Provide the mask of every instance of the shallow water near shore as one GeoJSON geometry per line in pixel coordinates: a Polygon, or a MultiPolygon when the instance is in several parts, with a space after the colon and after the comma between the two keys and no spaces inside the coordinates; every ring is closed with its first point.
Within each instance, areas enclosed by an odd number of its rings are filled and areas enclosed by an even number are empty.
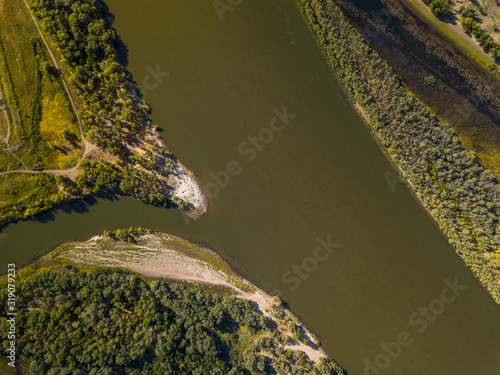
{"type": "Polygon", "coordinates": [[[481,287],[404,185],[393,180],[395,172],[342,92],[311,37],[293,1],[247,1],[225,13],[222,21],[210,1],[111,0],[106,2],[115,18],[114,25],[128,49],[128,67],[153,109],[153,120],[163,130],[162,136],[168,148],[206,185],[220,180],[217,195],[215,185],[207,215],[194,222],[178,211],[153,207],[128,198],[97,198],[54,211],[37,219],[7,226],[0,241],[2,268],[13,261],[19,265],[65,241],[85,240],[106,229],[140,226],[177,235],[213,247],[243,275],[268,292],[280,290],[294,312],[320,338],[326,352],[351,374],[364,374],[367,362],[383,364],[383,346],[398,340],[399,333],[407,331],[413,343],[402,347],[380,374],[496,374],[500,373],[500,311],[485,290],[481,287]],[[465,286],[451,303],[440,303],[443,290],[456,279],[465,286]],[[277,116],[276,129],[282,122],[275,110],[283,114],[284,106],[291,117],[280,132],[272,129],[270,121],[277,116]],[[414,320],[423,318],[418,309],[431,307],[426,328],[414,320]],[[294,265],[302,267],[301,278],[293,275],[294,265]]]}

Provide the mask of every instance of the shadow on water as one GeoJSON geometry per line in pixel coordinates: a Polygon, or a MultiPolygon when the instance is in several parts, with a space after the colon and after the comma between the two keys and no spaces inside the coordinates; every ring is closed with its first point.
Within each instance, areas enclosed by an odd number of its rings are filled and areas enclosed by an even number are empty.
{"type": "Polygon", "coordinates": [[[349,0],[350,4],[351,3],[360,10],[361,10],[369,14],[374,12],[377,13],[381,11],[384,7],[380,0],[349,0]]]}
{"type": "MultiPolygon", "coordinates": [[[[128,58],[129,54],[129,50],[127,45],[123,41],[119,34],[118,34],[114,28],[113,29],[115,32],[115,40],[116,38],[115,46],[117,55],[119,61],[122,66],[127,67],[129,62],[128,58]]],[[[115,16],[110,10],[107,4],[101,1],[103,11],[107,22],[111,27],[115,21],[115,16]]],[[[126,72],[127,74],[131,74],[127,71],[126,72]]]]}
{"type": "MultiPolygon", "coordinates": [[[[102,7],[105,17],[104,17],[108,24],[115,32],[115,51],[118,58],[118,62],[122,65],[125,74],[133,85],[136,86],[133,91],[134,95],[140,99],[144,99],[144,94],[138,87],[138,83],[134,79],[131,73],[127,68],[129,64],[129,49],[119,34],[113,26],[116,18],[114,14],[110,10],[106,3],[102,2],[102,7]]],[[[160,127],[157,131],[161,132],[163,131],[160,127]]]]}
{"type": "Polygon", "coordinates": [[[55,221],[56,217],[59,213],[70,214],[84,214],[89,212],[89,208],[97,204],[98,203],[98,199],[110,201],[114,201],[118,200],[118,196],[108,193],[103,193],[81,200],[80,200],[57,207],[35,217],[14,221],[8,224],[0,230],[0,233],[11,225],[17,224],[25,222],[40,223],[44,224],[55,221]]]}

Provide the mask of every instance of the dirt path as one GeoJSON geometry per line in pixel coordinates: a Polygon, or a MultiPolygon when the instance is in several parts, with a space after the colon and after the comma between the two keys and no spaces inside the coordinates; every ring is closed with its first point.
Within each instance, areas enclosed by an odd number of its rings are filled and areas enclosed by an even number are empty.
{"type": "MultiPolygon", "coordinates": [[[[7,132],[6,136],[3,137],[4,141],[10,149],[10,140],[12,131],[11,130],[11,125],[8,114],[7,109],[7,103],[6,100],[4,104],[0,106],[0,110],[4,113],[4,115],[7,125],[7,132]]],[[[16,118],[19,119],[19,114],[16,109],[11,108],[11,115],[13,116],[14,120],[14,125],[16,126],[16,130],[18,135],[21,134],[20,124],[16,121],[16,118]]],[[[3,94],[0,90],[0,103],[2,103],[4,99],[3,94]]]]}
{"type": "Polygon", "coordinates": [[[3,103],[3,95],[1,91],[0,92],[0,110],[2,111],[6,121],[7,131],[6,135],[0,138],[6,145],[5,149],[3,151],[7,152],[9,154],[18,161],[20,165],[21,165],[26,169],[28,169],[24,163],[22,161],[12,150],[9,143],[11,135],[11,127],[10,122],[7,111],[7,107],[6,103],[3,103]]]}
{"type": "MultiPolygon", "coordinates": [[[[55,175],[53,176],[59,175],[66,176],[64,177],[72,178],[75,172],[79,169],[78,165],[69,169],[57,170],[46,170],[38,171],[26,169],[22,170],[12,170],[1,172],[0,171],[0,175],[3,175],[16,173],[39,174],[41,173],[55,175]]],[[[15,156],[12,152],[11,155],[15,157],[21,164],[23,164],[21,160],[15,156]]]]}
{"type": "Polygon", "coordinates": [[[4,97],[3,99],[3,94],[0,89],[0,108],[2,111],[4,115],[6,122],[7,130],[7,134],[3,137],[2,137],[4,142],[6,143],[7,147],[9,147],[9,142],[11,134],[10,122],[9,119],[7,111],[7,107],[6,103],[3,103],[4,97]]]}
{"type": "MultiPolygon", "coordinates": [[[[81,140],[84,145],[84,152],[82,158],[90,152],[97,147],[89,142],[85,139],[83,131],[83,127],[71,94],[62,73],[61,74],[61,80],[69,99],[74,113],[77,119],[78,124],[80,132],[81,140]]],[[[22,0],[27,8],[34,23],[36,27],[40,37],[45,45],[55,67],[58,71],[62,72],[62,71],[56,59],[51,50],[51,49],[40,28],[38,22],[36,18],[32,12],[26,0],[22,0]]]]}
{"type": "MultiPolygon", "coordinates": [[[[177,174],[170,176],[160,176],[167,182],[174,185],[173,196],[189,203],[195,207],[185,212],[190,218],[196,219],[206,213],[208,203],[193,173],[183,166],[180,162],[176,161],[175,166],[177,174]]],[[[86,140],[83,131],[83,127],[69,89],[61,73],[61,80],[68,97],[77,120],[80,131],[81,140],[84,146],[84,151],[80,159],[81,160],[91,153],[95,153],[100,148],[86,140]]],[[[22,169],[0,172],[1,175],[16,173],[45,173],[53,175],[62,175],[71,179],[75,179],[78,169],[79,171],[78,163],[72,168],[60,170],[50,170],[36,171],[28,169],[16,156],[16,158],[26,169],[22,169]]],[[[22,0],[30,14],[31,18],[37,29],[38,33],[44,44],[56,69],[62,71],[49,45],[40,28],[37,20],[30,8],[27,0],[22,0]]],[[[156,133],[152,135],[154,142],[164,149],[164,144],[156,133]]]]}
{"type": "MultiPolygon", "coordinates": [[[[11,134],[6,106],[4,105],[2,109],[7,122],[7,135],[5,136],[7,147],[7,151],[27,169],[21,170],[12,170],[0,172],[0,175],[3,175],[15,173],[28,173],[32,174],[45,173],[55,175],[62,175],[71,178],[76,170],[78,169],[78,164],[71,168],[62,170],[45,170],[41,171],[29,170],[24,164],[11,150],[8,142],[11,134]]],[[[72,97],[68,87],[62,75],[61,76],[61,80],[70,102],[78,123],[81,140],[84,146],[84,152],[80,159],[81,160],[88,154],[98,148],[97,146],[87,141],[84,135],[82,124],[72,97]]],[[[35,16],[33,14],[26,0],[22,0],[27,8],[36,27],[40,37],[45,45],[54,65],[57,70],[61,71],[60,67],[50,48],[50,47],[41,31],[35,16]]],[[[0,102],[2,101],[3,97],[0,91],[0,102]]]]}
{"type": "Polygon", "coordinates": [[[45,173],[41,171],[27,170],[10,170],[8,171],[0,172],[0,175],[3,175],[15,173],[21,173],[36,174],[45,173]]]}
{"type": "Polygon", "coordinates": [[[27,167],[20,158],[11,150],[9,146],[8,145],[5,151],[7,152],[14,158],[27,170],[29,169],[27,167]]]}

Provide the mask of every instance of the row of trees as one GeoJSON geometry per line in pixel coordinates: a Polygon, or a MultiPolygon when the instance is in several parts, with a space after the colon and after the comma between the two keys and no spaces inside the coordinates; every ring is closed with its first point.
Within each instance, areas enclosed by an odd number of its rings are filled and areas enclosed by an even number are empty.
{"type": "Polygon", "coordinates": [[[419,197],[432,214],[452,245],[465,256],[465,261],[498,302],[500,302],[500,229],[499,222],[500,208],[496,201],[500,196],[500,187],[493,174],[478,164],[473,153],[464,150],[452,128],[438,119],[433,113],[404,88],[385,61],[379,57],[375,51],[369,48],[361,36],[331,0],[299,0],[300,4],[311,26],[327,60],[350,96],[362,106],[369,119],[371,126],[383,145],[411,183],[419,197]]]}
{"type": "Polygon", "coordinates": [[[1,195],[5,200],[2,204],[0,214],[0,228],[8,222],[33,217],[59,204],[67,198],[65,193],[58,190],[57,179],[50,175],[40,174],[8,174],[0,176],[1,195]],[[6,197],[4,194],[4,189],[8,189],[12,184],[18,190],[6,197]]]}
{"type": "Polygon", "coordinates": [[[134,166],[128,165],[121,168],[105,161],[95,162],[83,160],[78,164],[84,171],[76,178],[77,186],[84,191],[89,191],[93,194],[107,189],[117,193],[122,193],[136,198],[146,203],[162,206],[167,206],[169,201],[170,193],[166,184],[160,180],[153,174],[133,167],[134,166]]]}
{"type": "Polygon", "coordinates": [[[115,32],[105,20],[105,3],[101,0],[68,0],[62,1],[30,0],[31,8],[38,19],[43,30],[50,38],[65,63],[70,67],[71,81],[79,90],[83,107],[80,116],[90,140],[104,148],[109,152],[126,158],[127,154],[124,143],[129,142],[136,143],[141,139],[145,127],[151,126],[147,106],[132,95],[132,86],[124,71],[117,61],[116,48],[117,38],[115,32]]]}
{"type": "Polygon", "coordinates": [[[150,229],[139,227],[131,227],[127,229],[120,229],[113,231],[107,231],[107,230],[103,232],[103,236],[107,238],[111,238],[115,240],[119,240],[127,242],[131,242],[136,243],[136,237],[142,235],[147,234],[151,234],[154,232],[150,229]]]}
{"type": "MultiPolygon", "coordinates": [[[[116,53],[117,45],[117,36],[106,19],[106,6],[102,0],[66,0],[62,1],[42,0],[30,0],[30,7],[38,19],[42,29],[56,48],[63,62],[68,66],[70,73],[69,80],[78,91],[82,109],[79,113],[87,138],[110,153],[120,157],[120,162],[115,165],[103,162],[81,161],[83,172],[73,185],[70,181],[64,181],[63,190],[67,197],[80,198],[106,189],[136,197],[148,203],[166,206],[170,195],[169,186],[154,173],[160,169],[160,174],[167,175],[171,166],[164,149],[148,145],[146,152],[136,156],[132,150],[144,145],[145,136],[156,131],[150,119],[150,108],[135,95],[135,89],[125,71],[119,63],[116,53]]],[[[182,201],[175,204],[186,206],[182,201]]]]}
{"type": "Polygon", "coordinates": [[[477,14],[473,7],[470,5],[466,7],[462,6],[459,10],[461,16],[460,21],[464,30],[468,33],[473,35],[479,43],[482,48],[490,53],[495,58],[500,58],[500,43],[494,41],[494,40],[490,33],[485,29],[481,27],[480,23],[476,20],[477,14]]]}
{"type": "Polygon", "coordinates": [[[42,49],[40,40],[37,38],[33,38],[31,42],[35,59],[35,67],[36,65],[34,95],[30,114],[29,125],[27,128],[27,137],[30,143],[29,152],[34,170],[43,170],[44,168],[43,158],[39,154],[39,144],[41,140],[40,131],[40,125],[42,110],[41,102],[42,90],[42,78],[43,72],[42,67],[42,63],[46,61],[45,56],[42,49]]]}
{"type": "Polygon", "coordinates": [[[436,16],[440,17],[444,16],[449,12],[450,6],[449,1],[447,0],[431,0],[429,4],[431,10],[436,16]]]}
{"type": "MultiPolygon", "coordinates": [[[[461,5],[458,12],[461,16],[460,21],[464,30],[468,33],[473,35],[478,41],[481,46],[485,51],[490,53],[495,58],[500,58],[500,43],[495,42],[490,33],[485,29],[481,27],[480,23],[476,20],[477,16],[477,13],[471,4],[466,7],[461,5]]],[[[447,15],[450,10],[449,0],[424,0],[425,3],[428,4],[432,12],[439,17],[443,17],[447,15]]]]}
{"type": "MultiPolygon", "coordinates": [[[[324,360],[316,367],[303,353],[283,349],[276,339],[276,333],[268,327],[268,319],[256,309],[250,301],[207,292],[200,287],[154,281],[147,282],[133,275],[117,272],[93,271],[81,271],[71,266],[51,270],[42,270],[24,277],[17,282],[17,296],[16,308],[23,313],[17,315],[16,324],[18,334],[17,353],[31,362],[27,374],[120,374],[158,374],[200,374],[269,374],[280,369],[292,374],[338,374],[336,365],[324,360]]],[[[1,354],[6,356],[7,340],[7,324],[1,324],[0,334],[4,339],[1,354]]],[[[6,284],[0,290],[0,303],[5,305],[8,294],[6,284]]],[[[0,315],[3,321],[7,317],[3,310],[0,315]]]]}

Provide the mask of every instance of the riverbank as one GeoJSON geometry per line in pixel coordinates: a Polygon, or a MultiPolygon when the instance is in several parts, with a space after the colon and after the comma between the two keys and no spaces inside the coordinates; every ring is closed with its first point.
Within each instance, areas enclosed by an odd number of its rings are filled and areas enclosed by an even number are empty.
{"type": "MultiPolygon", "coordinates": [[[[182,208],[191,219],[197,219],[207,211],[207,201],[194,175],[168,151],[150,117],[150,107],[137,95],[135,86],[124,66],[119,65],[116,53],[117,38],[112,27],[105,22],[105,3],[99,2],[95,7],[74,9],[58,3],[49,8],[40,8],[36,2],[23,2],[15,14],[33,35],[32,42],[20,41],[14,28],[4,31],[13,51],[22,44],[27,60],[38,66],[36,71],[26,71],[27,80],[36,81],[39,93],[29,117],[24,111],[19,116],[16,98],[25,96],[16,76],[0,85],[1,94],[10,93],[6,101],[5,125],[1,125],[7,160],[0,160],[6,167],[0,170],[0,227],[9,222],[33,217],[54,207],[88,197],[102,191],[108,191],[137,198],[149,204],[182,208]],[[23,129],[31,138],[31,148],[26,157],[37,163],[20,160],[13,152],[15,138],[10,134],[19,133],[20,120],[29,130],[23,129]],[[74,121],[74,130],[57,125],[57,132],[47,113],[59,119],[52,108],[64,109],[74,121]],[[66,98],[69,104],[47,105],[42,89],[52,85],[58,88],[55,93],[66,98]],[[99,35],[94,51],[81,53],[86,47],[86,40],[94,37],[99,35]],[[54,29],[71,30],[72,46],[68,47],[67,41],[54,29]],[[84,24],[69,25],[69,19],[73,14],[85,20],[84,24]],[[66,163],[54,163],[56,151],[65,156],[66,163]],[[30,116],[39,120],[24,124],[30,116]],[[32,43],[35,57],[29,55],[32,43]],[[70,156],[66,155],[71,148],[76,150],[70,156]],[[57,150],[49,153],[48,148],[57,150]]],[[[8,71],[7,58],[0,53],[0,64],[8,71]]]]}
{"type": "MultiPolygon", "coordinates": [[[[356,7],[349,1],[338,0],[337,3],[349,20],[363,37],[369,46],[378,52],[379,56],[385,60],[401,80],[406,88],[429,108],[443,121],[451,125],[456,132],[464,148],[475,153],[481,164],[495,174],[496,178],[500,178],[500,162],[498,158],[500,147],[500,86],[498,66],[491,60],[486,67],[480,63],[463,47],[436,31],[434,27],[422,20],[414,12],[412,5],[390,0],[383,0],[380,6],[385,7],[379,12],[387,12],[387,24],[381,24],[380,20],[361,9],[356,7]]],[[[438,19],[431,12],[430,17],[442,27],[451,27],[451,24],[438,19]]],[[[460,25],[457,26],[464,35],[460,25]]],[[[479,48],[479,53],[485,53],[479,48]]]]}
{"type": "MultiPolygon", "coordinates": [[[[342,374],[340,367],[331,361],[321,347],[316,337],[303,326],[290,310],[285,307],[279,298],[271,296],[240,276],[214,251],[194,244],[172,235],[152,232],[141,228],[132,228],[128,230],[107,231],[102,235],[92,237],[89,241],[65,244],[20,271],[20,276],[23,280],[29,275],[40,272],[44,269],[58,270],[61,266],[70,264],[85,272],[115,272],[130,271],[145,278],[147,282],[155,280],[171,283],[191,284],[226,296],[231,295],[252,302],[257,312],[267,319],[267,329],[261,333],[271,341],[267,345],[271,349],[262,349],[271,362],[277,360],[277,353],[282,351],[295,358],[307,356],[315,373],[342,374]],[[330,362],[331,367],[323,367],[330,362]]],[[[302,368],[310,366],[304,361],[302,368]]]]}
{"type": "Polygon", "coordinates": [[[64,245],[47,256],[54,260],[63,260],[84,268],[89,267],[95,267],[118,268],[136,272],[148,278],[173,282],[191,283],[197,285],[209,285],[229,288],[237,297],[246,299],[254,302],[261,313],[267,316],[276,324],[277,330],[281,335],[290,335],[290,342],[282,346],[286,349],[298,350],[305,353],[316,364],[323,358],[328,358],[313,334],[306,329],[291,312],[285,308],[273,297],[237,274],[218,254],[211,250],[188,242],[178,237],[169,234],[157,233],[133,235],[127,238],[131,242],[123,241],[117,234],[98,235],[85,242],[72,243],[64,245]],[[301,332],[300,341],[292,338],[293,334],[286,325],[289,320],[295,323],[297,332],[301,332]]]}
{"type": "Polygon", "coordinates": [[[375,51],[368,47],[362,37],[346,18],[340,9],[330,1],[324,2],[301,0],[299,5],[327,61],[353,102],[358,102],[367,123],[375,134],[379,144],[385,150],[433,218],[456,251],[464,255],[464,261],[490,293],[496,302],[500,303],[500,238],[497,217],[500,213],[500,208],[495,199],[500,192],[499,184],[492,174],[478,164],[474,155],[464,150],[450,126],[439,121],[437,117],[411,94],[406,91],[385,61],[380,58],[375,51]]]}

